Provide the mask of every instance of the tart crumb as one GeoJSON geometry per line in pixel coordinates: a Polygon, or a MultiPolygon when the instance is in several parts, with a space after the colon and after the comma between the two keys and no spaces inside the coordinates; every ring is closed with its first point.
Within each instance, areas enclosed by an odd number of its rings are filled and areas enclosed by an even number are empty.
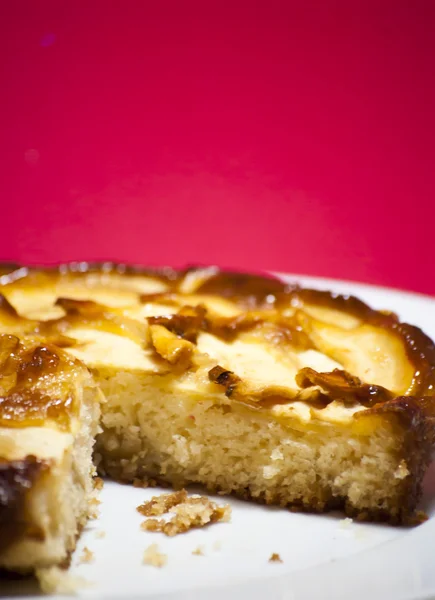
{"type": "Polygon", "coordinates": [[[103,530],[99,530],[101,531],[97,531],[95,535],[96,538],[101,539],[106,537],[106,532],[103,530]]]}
{"type": "Polygon", "coordinates": [[[199,556],[204,556],[204,551],[202,546],[198,546],[197,548],[192,551],[192,555],[199,556]]]}
{"type": "Polygon", "coordinates": [[[150,518],[141,523],[141,529],[144,531],[157,532],[161,532],[163,529],[164,524],[165,526],[165,520],[161,519],[150,518]]]}
{"type": "Polygon", "coordinates": [[[99,508],[99,504],[100,506],[101,502],[98,498],[94,497],[92,497],[89,501],[88,515],[90,519],[94,520],[98,518],[100,513],[99,508]]]}
{"type": "Polygon", "coordinates": [[[149,565],[153,566],[157,568],[161,568],[167,564],[167,555],[160,552],[157,544],[151,544],[145,551],[143,557],[143,564],[149,565]]]}
{"type": "Polygon", "coordinates": [[[283,562],[279,554],[277,553],[272,553],[272,554],[269,559],[269,562],[274,563],[281,563],[283,562]]]}
{"type": "Polygon", "coordinates": [[[100,477],[95,477],[94,480],[94,488],[97,490],[102,490],[104,486],[104,480],[100,477]]]}
{"type": "Polygon", "coordinates": [[[137,508],[140,513],[146,516],[151,515],[160,515],[170,511],[176,515],[167,521],[160,519],[151,518],[145,521],[141,525],[142,530],[156,532],[161,532],[170,537],[187,532],[193,528],[199,528],[217,522],[229,522],[231,515],[231,508],[229,505],[219,506],[208,498],[204,496],[193,496],[189,498],[185,490],[171,494],[165,494],[159,497],[155,497],[149,502],[142,505],[137,508]]]}
{"type": "Polygon", "coordinates": [[[222,546],[221,541],[217,540],[219,541],[215,541],[213,545],[213,550],[217,551],[221,550],[222,546]]]}
{"type": "Polygon", "coordinates": [[[88,547],[84,547],[84,548],[80,557],[79,560],[78,564],[88,564],[93,562],[94,560],[94,552],[90,551],[88,547]]]}
{"type": "Polygon", "coordinates": [[[157,516],[162,515],[170,511],[174,507],[186,501],[187,497],[187,493],[185,489],[183,489],[177,492],[166,494],[162,494],[159,496],[155,496],[149,501],[137,507],[137,511],[144,516],[157,516]]]}

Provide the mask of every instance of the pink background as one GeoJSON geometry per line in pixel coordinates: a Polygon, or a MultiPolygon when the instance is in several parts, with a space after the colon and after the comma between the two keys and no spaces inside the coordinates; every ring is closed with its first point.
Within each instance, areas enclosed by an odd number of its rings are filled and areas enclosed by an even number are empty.
{"type": "Polygon", "coordinates": [[[2,206],[0,258],[28,262],[54,262],[78,259],[112,259],[150,264],[218,263],[222,266],[255,270],[272,269],[368,281],[434,294],[435,134],[435,2],[418,0],[318,2],[140,1],[38,1],[4,0],[0,6],[0,195],[2,206]]]}

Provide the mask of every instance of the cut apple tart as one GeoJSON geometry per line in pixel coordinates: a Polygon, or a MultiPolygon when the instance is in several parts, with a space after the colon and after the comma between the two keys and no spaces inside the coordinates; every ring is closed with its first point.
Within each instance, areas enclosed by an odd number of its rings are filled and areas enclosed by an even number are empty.
{"type": "Polygon", "coordinates": [[[0,276],[0,567],[23,572],[66,562],[93,505],[93,475],[97,473],[124,482],[152,479],[175,488],[198,483],[209,490],[294,509],[321,512],[336,508],[360,520],[383,520],[399,525],[419,522],[417,508],[434,441],[435,346],[418,328],[400,322],[393,313],[375,311],[355,298],[299,288],[272,277],[225,273],[213,268],[180,271],[131,268],[122,265],[77,263],[53,269],[3,267],[0,276]]]}

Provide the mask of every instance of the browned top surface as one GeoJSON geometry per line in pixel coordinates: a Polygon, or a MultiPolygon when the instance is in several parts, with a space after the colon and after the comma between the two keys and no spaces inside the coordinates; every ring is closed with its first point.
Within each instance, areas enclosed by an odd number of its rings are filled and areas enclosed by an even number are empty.
{"type": "MultiPolygon", "coordinates": [[[[170,269],[146,269],[110,263],[100,264],[75,263],[50,269],[38,269],[5,265],[0,268],[0,328],[7,334],[0,338],[0,368],[3,385],[0,403],[0,424],[14,426],[42,422],[47,418],[61,419],[72,408],[66,385],[49,389],[55,381],[66,380],[60,373],[66,373],[77,365],[60,348],[76,344],[68,336],[69,328],[83,323],[92,328],[128,337],[143,347],[151,344],[158,358],[173,368],[192,369],[191,356],[199,334],[207,333],[227,342],[240,338],[253,342],[260,341],[297,352],[313,349],[345,364],[340,346],[343,336],[355,336],[355,348],[365,344],[366,355],[370,356],[370,335],[383,342],[387,350],[400,356],[397,387],[379,385],[377,381],[367,381],[351,367],[325,372],[302,369],[295,380],[302,391],[317,390],[311,399],[320,408],[335,399],[345,404],[358,403],[368,407],[391,406],[397,397],[408,396],[428,415],[434,412],[432,401],[419,402],[417,398],[433,396],[435,381],[435,348],[433,342],[418,328],[400,322],[394,314],[373,310],[356,298],[309,290],[286,284],[273,277],[221,272],[214,268],[177,271],[170,269]],[[27,297],[42,307],[40,295],[46,292],[52,295],[42,301],[61,311],[62,315],[46,319],[30,318],[24,310],[17,311],[17,301],[27,297]],[[135,320],[126,315],[124,308],[133,305],[141,306],[150,303],[176,306],[173,312],[135,320]],[[223,315],[206,304],[209,298],[222,298],[235,308],[235,315],[223,315]],[[122,307],[105,304],[95,298],[101,292],[110,292],[109,304],[115,299],[122,307]],[[13,334],[30,336],[26,342],[20,341],[13,334]]],[[[216,365],[209,373],[210,382],[221,386],[227,397],[240,401],[247,399],[246,384],[237,374],[216,365]]],[[[278,391],[256,398],[268,406],[293,401],[278,391]]],[[[310,401],[310,395],[305,393],[302,399],[310,401]]]]}
{"type": "Polygon", "coordinates": [[[74,374],[83,368],[58,347],[40,340],[27,337],[19,338],[14,335],[0,334],[0,427],[16,427],[44,425],[50,420],[62,428],[68,427],[71,415],[76,411],[75,399],[74,374]]]}

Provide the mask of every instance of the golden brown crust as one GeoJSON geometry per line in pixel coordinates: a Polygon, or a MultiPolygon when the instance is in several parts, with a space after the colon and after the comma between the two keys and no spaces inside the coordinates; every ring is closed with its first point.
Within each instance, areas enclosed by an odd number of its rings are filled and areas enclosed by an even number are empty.
{"type": "MultiPolygon", "coordinates": [[[[310,514],[322,514],[334,511],[343,511],[347,517],[366,522],[376,522],[397,525],[413,526],[422,523],[426,518],[423,512],[414,510],[421,496],[421,481],[413,485],[405,479],[403,483],[403,490],[400,497],[401,504],[396,507],[394,512],[381,509],[362,511],[355,507],[345,498],[340,497],[316,498],[307,504],[302,501],[289,502],[279,494],[263,493],[253,495],[250,489],[243,486],[232,490],[231,494],[241,499],[265,505],[276,506],[287,509],[293,512],[298,512],[310,514]]],[[[189,488],[190,484],[185,481],[178,481],[176,486],[173,481],[161,476],[154,476],[153,487],[157,486],[162,488],[173,489],[189,488]]],[[[133,481],[124,475],[121,468],[105,465],[105,474],[122,484],[129,484],[133,481]]],[[[228,495],[228,491],[223,489],[218,485],[209,485],[205,487],[210,494],[228,495]]],[[[156,524],[154,531],[160,531],[160,524],[156,524]]],[[[421,455],[419,453],[415,460],[416,466],[421,455]]],[[[153,528],[155,524],[153,520],[148,527],[153,528]]],[[[406,454],[407,460],[410,458],[410,454],[406,454]]]]}
{"type": "Polygon", "coordinates": [[[15,540],[24,535],[40,539],[41,532],[31,527],[26,519],[25,507],[26,495],[38,479],[49,466],[47,461],[38,460],[35,456],[28,456],[22,460],[12,461],[6,461],[0,457],[0,552],[10,545],[15,540]]]}
{"type": "MultiPolygon", "coordinates": [[[[407,466],[409,474],[403,482],[402,503],[397,516],[393,519],[388,515],[380,514],[377,518],[371,513],[367,515],[367,520],[388,520],[396,523],[415,524],[415,508],[422,497],[422,482],[427,467],[430,463],[435,440],[435,402],[433,397],[424,397],[420,398],[408,396],[402,396],[390,400],[384,403],[379,403],[369,410],[356,414],[355,418],[360,420],[369,418],[373,415],[386,415],[392,419],[397,419],[402,423],[405,436],[403,447],[403,459],[407,466]]],[[[348,506],[349,516],[354,516],[355,511],[351,511],[348,506]]]]}

